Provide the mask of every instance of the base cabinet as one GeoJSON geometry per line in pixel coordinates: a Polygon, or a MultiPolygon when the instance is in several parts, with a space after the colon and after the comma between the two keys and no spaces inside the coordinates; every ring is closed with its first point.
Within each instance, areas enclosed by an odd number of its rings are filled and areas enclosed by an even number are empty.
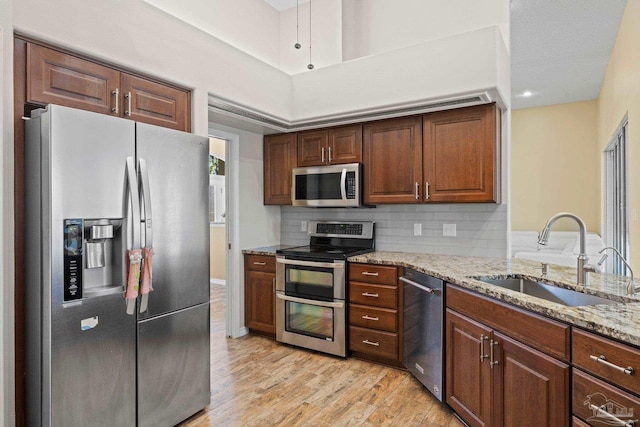
{"type": "Polygon", "coordinates": [[[249,255],[245,255],[245,326],[252,331],[275,337],[275,256],[249,255]]]}
{"type": "MultiPolygon", "coordinates": [[[[570,425],[569,407],[570,373],[569,365],[535,349],[535,343],[524,344],[509,335],[509,323],[523,323],[522,313],[515,310],[511,313],[510,322],[503,323],[504,327],[500,330],[448,307],[445,314],[446,336],[446,402],[471,426],[540,426],[557,427],[570,425]]],[[[449,304],[454,307],[459,303],[455,289],[448,286],[455,291],[448,294],[449,304]]],[[[478,318],[482,319],[485,314],[478,312],[478,318]]],[[[466,293],[465,302],[470,297],[466,293]]]]}

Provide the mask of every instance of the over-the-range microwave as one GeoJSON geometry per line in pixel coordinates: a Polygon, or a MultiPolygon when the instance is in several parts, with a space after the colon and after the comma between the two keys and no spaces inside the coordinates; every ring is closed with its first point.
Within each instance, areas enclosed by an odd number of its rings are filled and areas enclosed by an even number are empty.
{"type": "Polygon", "coordinates": [[[347,164],[294,168],[292,174],[292,206],[321,207],[356,207],[361,206],[361,163],[356,163],[347,164]]]}

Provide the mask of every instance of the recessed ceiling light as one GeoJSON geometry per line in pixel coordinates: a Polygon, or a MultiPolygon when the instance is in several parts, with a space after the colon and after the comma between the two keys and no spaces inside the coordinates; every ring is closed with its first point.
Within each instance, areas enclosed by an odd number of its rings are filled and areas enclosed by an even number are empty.
{"type": "Polygon", "coordinates": [[[529,97],[533,95],[533,92],[526,90],[528,91],[524,91],[521,96],[525,97],[529,97]]]}

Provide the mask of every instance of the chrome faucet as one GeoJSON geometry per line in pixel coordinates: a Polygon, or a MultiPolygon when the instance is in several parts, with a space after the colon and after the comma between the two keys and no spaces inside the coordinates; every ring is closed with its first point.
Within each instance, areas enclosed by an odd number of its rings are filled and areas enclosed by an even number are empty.
{"type": "MultiPolygon", "coordinates": [[[[627,295],[632,296],[640,290],[635,287],[634,276],[633,270],[630,266],[627,261],[617,249],[613,247],[606,247],[598,252],[602,254],[605,250],[609,249],[614,251],[619,257],[625,265],[629,271],[630,275],[630,279],[627,285],[627,295]]],[[[608,256],[605,252],[600,260],[597,265],[600,266],[602,265],[608,256]]]]}
{"type": "Polygon", "coordinates": [[[588,272],[596,272],[598,267],[588,264],[588,257],[586,253],[585,243],[586,239],[586,226],[583,220],[577,216],[571,213],[561,212],[551,217],[547,222],[545,226],[539,235],[538,243],[545,246],[548,242],[550,230],[555,221],[561,218],[570,218],[576,221],[579,227],[579,238],[580,252],[577,259],[577,285],[588,285],[589,279],[588,272]]]}

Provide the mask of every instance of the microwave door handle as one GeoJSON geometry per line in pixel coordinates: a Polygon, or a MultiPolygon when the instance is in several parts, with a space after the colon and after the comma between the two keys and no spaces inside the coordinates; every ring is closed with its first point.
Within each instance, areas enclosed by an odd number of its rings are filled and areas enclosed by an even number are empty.
{"type": "Polygon", "coordinates": [[[346,188],[346,184],[347,170],[348,169],[344,168],[342,169],[340,185],[341,197],[343,201],[347,201],[346,188]]]}

